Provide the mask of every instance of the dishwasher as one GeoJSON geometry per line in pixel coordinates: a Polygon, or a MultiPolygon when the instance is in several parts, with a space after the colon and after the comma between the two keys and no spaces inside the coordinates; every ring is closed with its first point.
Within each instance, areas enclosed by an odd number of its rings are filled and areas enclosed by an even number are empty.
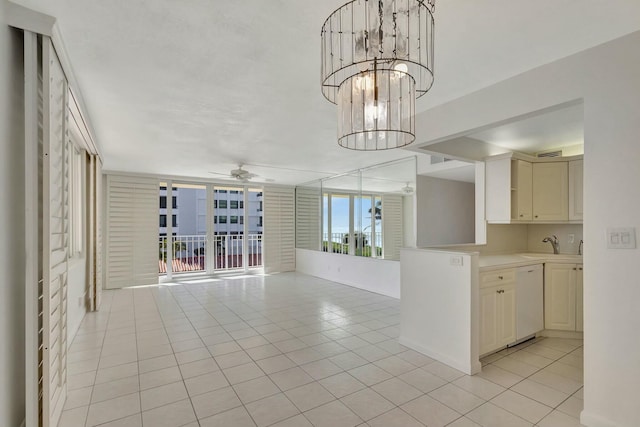
{"type": "Polygon", "coordinates": [[[531,266],[521,267],[517,269],[516,291],[516,341],[520,342],[533,336],[544,328],[543,264],[538,264],[531,266]]]}

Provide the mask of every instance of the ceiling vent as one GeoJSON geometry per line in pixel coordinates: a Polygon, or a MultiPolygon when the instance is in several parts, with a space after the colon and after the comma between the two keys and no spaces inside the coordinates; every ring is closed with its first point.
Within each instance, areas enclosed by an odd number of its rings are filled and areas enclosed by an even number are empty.
{"type": "Polygon", "coordinates": [[[537,157],[539,158],[554,157],[562,157],[562,150],[555,150],[553,151],[549,151],[545,152],[537,153],[537,157]]]}

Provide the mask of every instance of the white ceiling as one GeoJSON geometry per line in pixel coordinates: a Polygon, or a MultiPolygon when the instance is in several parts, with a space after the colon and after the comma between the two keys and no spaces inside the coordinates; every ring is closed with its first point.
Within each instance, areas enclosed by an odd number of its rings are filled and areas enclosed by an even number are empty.
{"type": "Polygon", "coordinates": [[[486,142],[486,143],[507,149],[509,151],[517,151],[522,153],[533,154],[559,148],[576,146],[584,144],[584,117],[583,104],[573,106],[542,114],[467,135],[467,137],[486,142]]]}
{"type": "MultiPolygon", "coordinates": [[[[338,147],[336,140],[336,108],[322,97],[319,84],[320,53],[319,38],[322,22],[344,0],[245,0],[233,2],[214,0],[156,0],[152,2],[124,0],[14,0],[19,3],[58,18],[59,25],[104,158],[104,169],[111,170],[209,178],[221,178],[208,172],[226,173],[241,163],[269,167],[247,166],[248,170],[277,183],[295,184],[413,154],[402,150],[373,153],[352,152],[338,147]]],[[[519,73],[640,29],[640,0],[562,0],[515,1],[511,0],[449,0],[436,3],[436,79],[433,89],[416,103],[419,112],[469,93],[519,73]]]]}

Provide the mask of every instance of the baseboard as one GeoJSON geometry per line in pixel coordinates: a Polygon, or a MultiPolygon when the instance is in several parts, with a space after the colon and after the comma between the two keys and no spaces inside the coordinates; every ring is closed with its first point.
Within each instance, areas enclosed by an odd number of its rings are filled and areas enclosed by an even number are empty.
{"type": "Polygon", "coordinates": [[[481,364],[479,360],[469,363],[462,362],[441,354],[411,340],[404,337],[399,337],[398,343],[419,352],[429,357],[460,371],[468,375],[473,375],[481,371],[481,364]]]}
{"type": "Polygon", "coordinates": [[[549,330],[545,329],[538,334],[540,336],[554,338],[578,339],[584,339],[584,333],[582,332],[571,331],[549,330]]]}
{"type": "Polygon", "coordinates": [[[620,427],[620,425],[593,414],[591,414],[583,410],[580,415],[580,423],[587,427],[620,427]]]}

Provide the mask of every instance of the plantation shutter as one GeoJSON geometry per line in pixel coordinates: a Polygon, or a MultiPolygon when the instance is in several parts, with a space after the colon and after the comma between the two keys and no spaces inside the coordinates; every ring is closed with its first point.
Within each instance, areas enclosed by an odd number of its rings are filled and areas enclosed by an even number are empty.
{"type": "Polygon", "coordinates": [[[321,193],[320,188],[296,187],[296,200],[295,204],[296,214],[296,248],[315,250],[320,250],[320,211],[321,193]]]}
{"type": "Polygon", "coordinates": [[[294,189],[282,187],[265,187],[263,200],[264,208],[264,259],[265,273],[295,271],[295,202],[294,189]]]}
{"type": "Polygon", "coordinates": [[[87,206],[88,208],[89,228],[87,248],[88,259],[89,295],[89,309],[96,312],[100,306],[102,290],[102,228],[101,219],[102,197],[101,188],[102,184],[101,163],[99,156],[95,155],[91,155],[88,164],[88,172],[89,198],[87,206]]]}
{"type": "Polygon", "coordinates": [[[109,289],[158,283],[158,211],[158,197],[159,181],[155,179],[112,175],[108,175],[107,179],[106,258],[106,284],[105,288],[109,289]]]}
{"type": "Polygon", "coordinates": [[[94,252],[94,270],[95,278],[94,282],[95,286],[94,290],[93,303],[94,310],[98,310],[101,304],[101,300],[103,287],[103,264],[104,260],[103,251],[103,187],[102,162],[99,156],[93,156],[94,160],[93,164],[94,168],[94,189],[95,199],[93,202],[94,210],[95,244],[92,249],[94,252]]]}
{"type": "Polygon", "coordinates": [[[43,276],[42,299],[43,314],[42,319],[42,422],[44,426],[57,426],[66,399],[67,323],[67,266],[69,247],[69,197],[68,190],[69,168],[67,151],[68,147],[67,83],[59,61],[49,38],[44,38],[42,43],[43,51],[43,179],[42,203],[43,225],[42,258],[43,276]]]}
{"type": "Polygon", "coordinates": [[[403,200],[401,195],[384,194],[382,197],[382,211],[383,245],[383,259],[396,260],[400,260],[400,250],[403,245],[403,210],[402,212],[403,200]]]}

